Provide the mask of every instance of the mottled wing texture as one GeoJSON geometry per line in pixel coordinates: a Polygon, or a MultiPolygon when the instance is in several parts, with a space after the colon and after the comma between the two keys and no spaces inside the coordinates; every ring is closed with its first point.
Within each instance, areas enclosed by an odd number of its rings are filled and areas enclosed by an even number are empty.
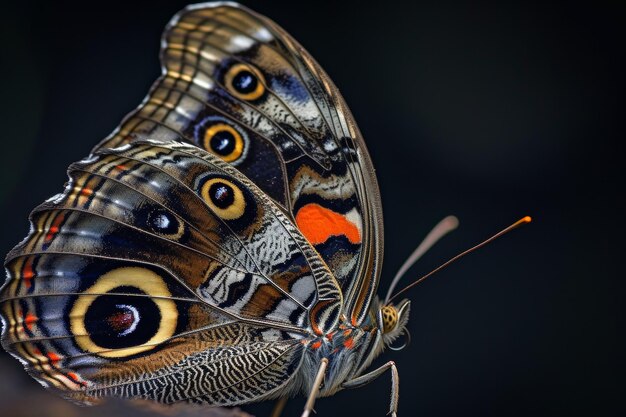
{"type": "Polygon", "coordinates": [[[71,165],[66,190],[35,209],[31,215],[31,231],[27,238],[9,253],[5,266],[10,277],[0,293],[0,309],[4,323],[2,341],[4,348],[22,361],[30,373],[44,385],[60,389],[64,395],[76,401],[89,403],[104,395],[147,398],[164,402],[191,401],[220,405],[237,404],[274,395],[287,386],[301,363],[304,340],[335,327],[342,303],[340,289],[326,265],[277,204],[237,170],[212,154],[185,143],[136,142],[114,149],[102,148],[87,159],[71,165]]]}
{"type": "Polygon", "coordinates": [[[113,147],[142,138],[165,141],[184,140],[212,153],[234,166],[279,204],[321,256],[338,281],[344,295],[344,314],[356,325],[363,321],[378,282],[383,243],[382,222],[379,193],[372,165],[362,138],[344,101],[333,83],[309,54],[289,35],[272,21],[234,3],[207,3],[188,7],[172,19],[163,35],[161,57],[163,73],[145,99],[99,147],[113,147]]]}

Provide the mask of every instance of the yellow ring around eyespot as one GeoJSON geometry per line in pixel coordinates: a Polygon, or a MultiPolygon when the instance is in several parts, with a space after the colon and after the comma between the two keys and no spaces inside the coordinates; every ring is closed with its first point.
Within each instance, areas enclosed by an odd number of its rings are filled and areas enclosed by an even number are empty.
{"type": "Polygon", "coordinates": [[[216,155],[226,162],[234,162],[243,154],[244,146],[244,140],[237,130],[225,123],[218,123],[209,127],[204,134],[203,143],[204,149],[216,155]],[[211,147],[210,141],[216,133],[226,131],[233,135],[235,139],[235,147],[229,155],[221,155],[215,152],[211,147]]]}
{"type": "Polygon", "coordinates": [[[239,98],[248,101],[255,100],[261,97],[265,91],[265,80],[262,74],[255,68],[249,65],[239,63],[232,66],[226,73],[224,77],[226,86],[229,92],[239,98]],[[257,77],[257,85],[254,91],[244,94],[237,91],[234,87],[232,83],[233,80],[237,74],[245,70],[251,72],[257,77]]]}
{"type": "Polygon", "coordinates": [[[225,179],[217,177],[219,178],[213,178],[207,181],[202,185],[201,192],[201,196],[215,214],[221,218],[227,220],[234,220],[240,217],[244,214],[246,206],[245,200],[242,191],[233,183],[225,179]],[[217,207],[213,202],[209,193],[210,187],[217,183],[222,183],[228,186],[233,190],[234,196],[233,203],[229,206],[225,208],[217,207]]]}
{"type": "Polygon", "coordinates": [[[72,307],[70,314],[70,329],[75,338],[77,344],[86,351],[103,357],[116,358],[129,356],[149,350],[171,337],[175,333],[178,317],[176,305],[171,299],[163,298],[156,298],[152,299],[160,311],[161,319],[157,333],[150,340],[139,346],[111,350],[97,345],[89,336],[84,323],[84,319],[88,309],[95,299],[113,289],[120,286],[130,286],[138,288],[149,296],[158,297],[171,297],[171,294],[161,276],[150,270],[139,267],[123,267],[108,272],[103,275],[89,288],[81,294],[72,307]]]}

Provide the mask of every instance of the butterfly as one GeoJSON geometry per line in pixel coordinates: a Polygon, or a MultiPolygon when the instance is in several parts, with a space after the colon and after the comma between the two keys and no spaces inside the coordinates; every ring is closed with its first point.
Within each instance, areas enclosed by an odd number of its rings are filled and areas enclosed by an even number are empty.
{"type": "Polygon", "coordinates": [[[3,322],[2,344],[38,382],[79,404],[93,404],[108,396],[149,399],[164,403],[188,402],[218,406],[237,405],[301,393],[308,396],[304,416],[309,414],[316,398],[363,385],[389,371],[392,380],[390,414],[397,415],[399,376],[393,361],[369,371],[370,363],[405,331],[410,307],[408,299],[395,303],[376,297],[383,253],[383,232],[381,202],[373,165],[360,132],[340,93],[315,60],[289,35],[272,21],[233,2],[191,5],[172,18],[164,32],[161,51],[162,73],[142,103],[84,159],[69,166],[66,188],[31,212],[31,233],[6,256],[7,281],[0,291],[0,310],[3,322]]]}

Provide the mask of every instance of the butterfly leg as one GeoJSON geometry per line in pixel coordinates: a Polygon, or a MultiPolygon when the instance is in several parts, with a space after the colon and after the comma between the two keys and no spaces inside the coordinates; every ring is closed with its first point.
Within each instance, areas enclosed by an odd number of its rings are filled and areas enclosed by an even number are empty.
{"type": "Polygon", "coordinates": [[[323,381],[328,363],[328,359],[322,358],[316,377],[314,381],[313,387],[310,393],[303,412],[302,417],[308,417],[313,409],[314,404],[317,397],[319,393],[320,387],[323,381]]]}
{"type": "Polygon", "coordinates": [[[274,406],[270,416],[273,417],[280,417],[289,397],[280,397],[276,402],[274,406]]]}
{"type": "Polygon", "coordinates": [[[399,394],[399,378],[397,368],[394,362],[390,361],[375,370],[346,382],[342,384],[342,387],[347,389],[360,387],[365,385],[377,378],[383,373],[388,370],[391,370],[392,385],[391,394],[391,399],[389,413],[393,417],[397,417],[397,413],[399,394]]]}

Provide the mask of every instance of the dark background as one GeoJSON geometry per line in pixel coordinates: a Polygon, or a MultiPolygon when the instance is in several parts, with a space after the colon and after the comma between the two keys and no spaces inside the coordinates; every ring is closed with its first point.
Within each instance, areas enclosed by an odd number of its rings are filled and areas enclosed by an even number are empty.
{"type": "MultiPolygon", "coordinates": [[[[622,265],[624,221],[624,183],[617,179],[624,167],[624,64],[625,12],[622,2],[550,5],[521,2],[489,6],[436,2],[406,5],[389,1],[375,3],[289,2],[249,1],[245,4],[278,22],[310,51],[340,88],[362,130],[377,169],[385,213],[385,265],[380,287],[383,294],[397,268],[435,223],[449,213],[459,216],[462,227],[435,247],[409,274],[406,283],[528,213],[535,221],[444,270],[410,292],[412,345],[400,352],[386,352],[377,363],[393,359],[400,369],[400,416],[484,416],[625,415],[624,275],[622,265]]],[[[10,7],[2,12],[1,115],[0,217],[3,221],[0,252],[5,253],[28,233],[27,214],[34,206],[63,188],[66,165],[82,157],[139,103],[159,73],[158,51],[161,28],[185,2],[87,2],[71,7],[48,1],[10,7]]],[[[316,408],[319,415],[386,415],[390,386],[389,374],[367,387],[320,400],[316,408]]],[[[44,391],[19,370],[20,363],[0,354],[0,403],[28,412],[28,390],[44,391]]],[[[286,415],[298,415],[306,399],[299,397],[290,401],[286,415]]],[[[243,407],[249,412],[267,416],[270,404],[243,407]]]]}

